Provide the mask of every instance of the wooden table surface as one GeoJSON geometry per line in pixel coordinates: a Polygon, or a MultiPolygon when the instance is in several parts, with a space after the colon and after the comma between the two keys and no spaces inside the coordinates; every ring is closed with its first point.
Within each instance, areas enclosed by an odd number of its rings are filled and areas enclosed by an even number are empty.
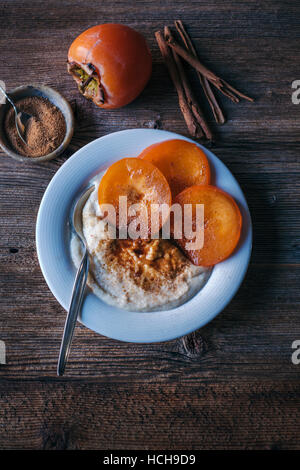
{"type": "MultiPolygon", "coordinates": [[[[292,81],[300,78],[300,2],[284,0],[245,1],[203,0],[153,2],[149,1],[29,1],[9,0],[1,2],[0,15],[1,31],[0,44],[1,76],[9,90],[26,82],[43,83],[54,87],[70,100],[74,108],[77,122],[75,135],[69,148],[61,158],[44,164],[18,163],[0,153],[1,203],[0,245],[1,267],[0,340],[6,342],[8,364],[0,366],[0,449],[295,449],[300,447],[300,367],[291,362],[293,340],[300,340],[300,240],[299,236],[300,204],[299,162],[300,142],[300,106],[292,104],[292,81]],[[250,267],[239,292],[223,312],[207,326],[183,339],[157,344],[127,344],[100,336],[78,324],[65,377],[56,378],[56,366],[65,313],[48,288],[38,264],[35,243],[35,224],[40,201],[50,180],[66,159],[76,150],[97,137],[122,129],[159,127],[186,135],[186,127],[179,110],[176,95],[154,38],[154,32],[179,18],[185,22],[203,61],[231,83],[255,98],[255,104],[244,101],[236,106],[221,95],[220,100],[229,120],[223,127],[212,124],[217,139],[212,149],[235,175],[246,195],[253,219],[254,244],[250,267]],[[149,85],[136,101],[122,109],[111,111],[100,110],[79,95],[71,77],[66,72],[67,47],[79,33],[91,26],[103,22],[121,22],[139,30],[146,36],[153,54],[153,74],[149,85]]],[[[196,76],[191,74],[194,87],[199,92],[196,76]]]]}

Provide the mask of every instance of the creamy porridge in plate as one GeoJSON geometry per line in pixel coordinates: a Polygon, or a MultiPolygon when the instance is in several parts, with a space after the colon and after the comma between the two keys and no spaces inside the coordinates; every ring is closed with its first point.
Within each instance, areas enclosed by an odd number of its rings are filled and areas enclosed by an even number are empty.
{"type": "MultiPolygon", "coordinates": [[[[93,181],[95,188],[84,207],[82,215],[83,229],[90,258],[90,268],[87,282],[93,293],[107,303],[127,310],[138,311],[148,311],[163,310],[179,306],[196,294],[206,284],[212,269],[193,265],[186,257],[174,244],[167,240],[158,239],[148,240],[128,240],[111,239],[108,234],[107,225],[103,220],[97,196],[98,185],[102,175],[98,175],[93,181]]],[[[78,267],[82,256],[81,244],[77,237],[73,236],[71,243],[71,254],[74,264],[78,267]]]]}

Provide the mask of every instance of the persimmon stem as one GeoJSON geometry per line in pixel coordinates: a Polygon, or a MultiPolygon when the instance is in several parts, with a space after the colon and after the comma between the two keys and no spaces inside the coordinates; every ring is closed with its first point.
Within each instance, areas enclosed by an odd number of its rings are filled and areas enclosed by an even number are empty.
{"type": "Polygon", "coordinates": [[[76,82],[78,86],[79,91],[87,98],[92,100],[96,104],[103,104],[105,101],[105,97],[100,78],[95,68],[92,63],[82,65],[75,62],[68,63],[68,71],[72,76],[76,82]]]}

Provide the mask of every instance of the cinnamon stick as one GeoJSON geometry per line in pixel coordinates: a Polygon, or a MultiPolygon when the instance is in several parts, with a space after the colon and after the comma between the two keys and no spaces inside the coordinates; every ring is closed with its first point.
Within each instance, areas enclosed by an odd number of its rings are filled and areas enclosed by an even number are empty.
{"type": "MultiPolygon", "coordinates": [[[[204,133],[207,140],[212,140],[212,133],[197,100],[194,95],[182,63],[181,59],[175,51],[172,51],[175,62],[176,63],[180,79],[186,96],[187,102],[197,122],[202,129],[204,133]]],[[[171,31],[169,27],[165,26],[164,31],[164,36],[172,37],[171,31]]]]}
{"type": "MultiPolygon", "coordinates": [[[[208,102],[210,106],[215,119],[218,124],[225,124],[225,118],[221,108],[214,94],[209,82],[207,78],[198,71],[196,71],[201,85],[208,102]]],[[[188,50],[198,59],[197,53],[192,42],[181,20],[175,20],[174,24],[187,50],[188,50]]]]}
{"type": "Polygon", "coordinates": [[[155,34],[156,39],[172,80],[176,89],[178,96],[179,105],[183,115],[190,134],[194,137],[199,138],[203,137],[204,135],[203,131],[197,122],[188,104],[178,70],[176,64],[172,51],[168,46],[165,40],[161,31],[157,31],[155,34]]]}
{"type": "Polygon", "coordinates": [[[199,58],[195,57],[191,52],[187,50],[179,44],[177,42],[174,38],[166,37],[166,41],[169,46],[178,54],[198,71],[203,75],[221,92],[228,97],[234,102],[238,102],[241,100],[238,98],[243,98],[249,101],[253,102],[254,100],[246,95],[240,92],[221,78],[216,75],[206,67],[200,62],[199,58]]]}

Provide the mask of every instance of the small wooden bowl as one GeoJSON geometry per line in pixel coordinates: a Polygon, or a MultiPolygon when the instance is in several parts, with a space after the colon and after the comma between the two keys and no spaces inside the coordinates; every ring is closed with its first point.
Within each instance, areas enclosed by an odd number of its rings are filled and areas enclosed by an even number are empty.
{"type": "Polygon", "coordinates": [[[9,95],[16,104],[18,100],[32,96],[36,96],[46,98],[60,110],[65,118],[66,126],[66,132],[63,142],[54,151],[46,155],[39,157],[30,157],[24,156],[18,153],[12,148],[7,139],[4,127],[5,116],[11,106],[8,102],[0,106],[0,146],[5,153],[15,159],[24,162],[26,161],[39,162],[47,161],[55,158],[63,152],[69,144],[73,135],[74,127],[74,117],[72,109],[69,103],[61,94],[50,87],[42,85],[34,85],[24,85],[16,88],[9,92],[9,95]]]}

